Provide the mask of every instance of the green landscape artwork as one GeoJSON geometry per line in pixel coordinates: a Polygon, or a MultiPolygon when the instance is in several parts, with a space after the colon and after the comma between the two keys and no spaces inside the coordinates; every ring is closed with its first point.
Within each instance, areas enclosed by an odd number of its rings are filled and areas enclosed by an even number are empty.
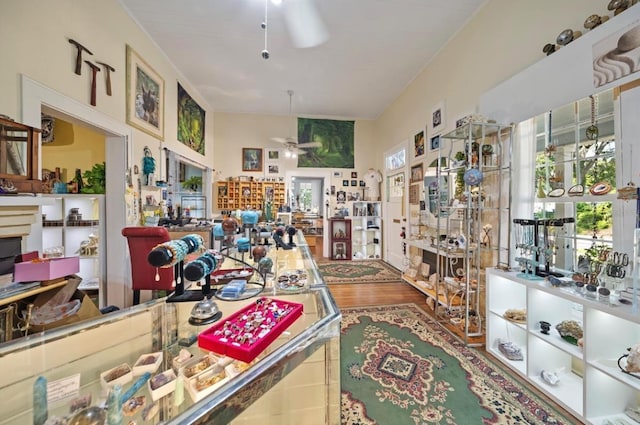
{"type": "Polygon", "coordinates": [[[347,121],[320,119],[298,118],[298,145],[304,153],[298,154],[298,167],[329,168],[354,168],[354,121],[347,121]],[[304,148],[305,143],[312,143],[318,147],[304,148]]]}
{"type": "Polygon", "coordinates": [[[197,152],[203,155],[205,154],[205,143],[204,139],[205,123],[205,110],[201,108],[178,82],[178,130],[177,139],[181,142],[197,152]]]}

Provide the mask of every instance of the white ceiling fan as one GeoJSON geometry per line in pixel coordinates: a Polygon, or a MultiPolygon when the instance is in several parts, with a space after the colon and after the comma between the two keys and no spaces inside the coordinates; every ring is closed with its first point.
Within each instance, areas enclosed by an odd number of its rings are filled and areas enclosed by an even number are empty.
{"type": "Polygon", "coordinates": [[[261,25],[264,31],[265,44],[264,49],[261,54],[264,59],[269,59],[270,55],[268,48],[267,36],[268,32],[268,7],[269,1],[273,4],[281,8],[289,35],[295,47],[300,48],[308,48],[317,46],[326,42],[329,38],[329,34],[323,20],[320,16],[313,0],[265,0],[265,14],[264,19],[261,25]]]}
{"type": "MultiPolygon", "coordinates": [[[[293,137],[291,133],[286,137],[272,137],[271,140],[282,144],[285,146],[285,150],[284,155],[288,158],[294,158],[298,155],[307,153],[305,149],[310,148],[316,148],[321,146],[321,143],[317,142],[311,142],[299,144],[297,137],[293,137]]],[[[292,114],[292,97],[294,93],[291,89],[286,92],[289,96],[289,116],[294,119],[295,124],[295,118],[292,114]]]]}

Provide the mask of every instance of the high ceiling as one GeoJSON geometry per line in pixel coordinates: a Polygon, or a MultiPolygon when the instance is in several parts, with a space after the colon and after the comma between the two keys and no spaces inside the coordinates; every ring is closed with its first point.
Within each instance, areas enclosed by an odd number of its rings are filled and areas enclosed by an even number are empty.
{"type": "MultiPolygon", "coordinates": [[[[120,0],[122,4],[215,111],[283,115],[289,114],[289,90],[293,90],[292,111],[295,115],[360,119],[374,119],[384,112],[447,42],[487,0],[286,0],[279,6],[268,0],[267,40],[270,59],[263,59],[261,53],[265,46],[265,34],[261,27],[265,14],[265,0],[120,0]],[[315,5],[316,17],[325,25],[329,38],[322,44],[307,48],[295,47],[300,37],[288,31],[284,13],[300,1],[315,5]]],[[[305,20],[305,34],[315,35],[305,20]]],[[[302,15],[294,15],[298,22],[303,21],[302,15]]]]}

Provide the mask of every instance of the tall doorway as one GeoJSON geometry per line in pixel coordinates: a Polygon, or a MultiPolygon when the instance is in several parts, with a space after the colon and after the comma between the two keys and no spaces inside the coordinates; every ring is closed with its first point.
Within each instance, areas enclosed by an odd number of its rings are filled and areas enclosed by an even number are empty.
{"type": "MultiPolygon", "coordinates": [[[[70,98],[23,75],[21,79],[22,105],[22,122],[40,129],[42,112],[59,117],[67,121],[82,125],[105,136],[105,161],[107,165],[106,195],[109,205],[105,226],[105,234],[106,246],[105,259],[107,274],[100,304],[124,307],[132,303],[130,262],[124,253],[128,252],[125,238],[121,234],[121,229],[127,226],[127,204],[125,200],[126,181],[131,155],[130,142],[133,133],[130,127],[87,105],[70,98]]],[[[37,222],[32,225],[32,231],[26,241],[28,249],[38,249],[42,243],[42,222],[37,222]]],[[[39,169],[43,168],[40,162],[39,169]]]]}

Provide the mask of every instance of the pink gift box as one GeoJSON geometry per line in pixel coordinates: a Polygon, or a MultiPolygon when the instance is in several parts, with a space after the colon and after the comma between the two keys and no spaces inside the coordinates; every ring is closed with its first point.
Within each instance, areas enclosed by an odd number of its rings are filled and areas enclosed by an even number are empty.
{"type": "Polygon", "coordinates": [[[79,257],[70,257],[21,262],[15,264],[14,277],[14,282],[47,281],[75,274],[79,272],[79,257]]]}

